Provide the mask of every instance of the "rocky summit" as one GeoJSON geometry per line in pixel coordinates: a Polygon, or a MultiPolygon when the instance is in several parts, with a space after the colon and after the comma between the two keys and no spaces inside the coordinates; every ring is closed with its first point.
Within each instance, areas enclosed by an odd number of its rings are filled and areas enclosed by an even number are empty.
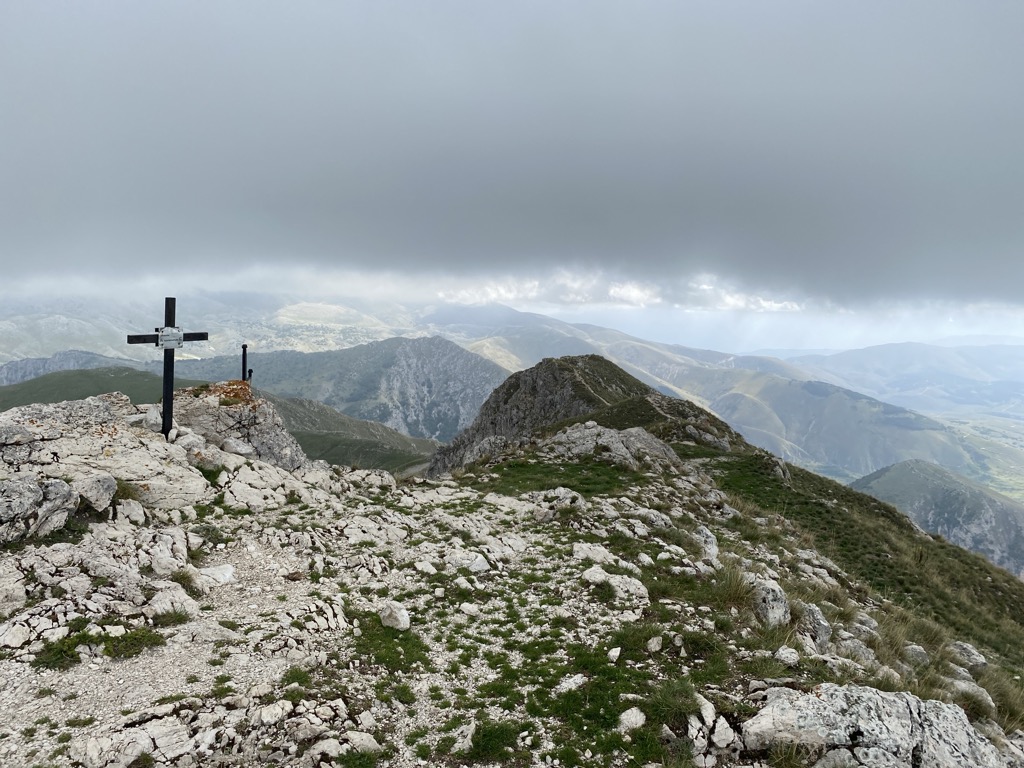
{"type": "Polygon", "coordinates": [[[1021,594],[979,558],[963,566],[982,574],[976,586],[965,576],[946,604],[905,599],[931,572],[960,574],[959,556],[890,512],[858,507],[860,497],[754,450],[709,422],[679,421],[645,391],[624,410],[599,405],[561,426],[516,435],[435,478],[398,482],[389,474],[310,462],[283,428],[273,408],[237,381],[176,393],[176,426],[165,441],[156,406],[137,408],[118,394],[0,413],[0,766],[431,766],[435,765],[945,767],[1024,766],[1024,696],[1020,693],[1018,624],[998,616],[993,629],[969,612],[995,594],[1013,611],[1021,594]],[[878,591],[906,544],[918,559],[918,571],[897,589],[878,591]],[[625,412],[662,415],[661,428],[626,423],[625,412]],[[830,557],[815,549],[821,530],[832,533],[830,557]],[[938,614],[952,605],[965,621],[943,624],[938,614]]]}

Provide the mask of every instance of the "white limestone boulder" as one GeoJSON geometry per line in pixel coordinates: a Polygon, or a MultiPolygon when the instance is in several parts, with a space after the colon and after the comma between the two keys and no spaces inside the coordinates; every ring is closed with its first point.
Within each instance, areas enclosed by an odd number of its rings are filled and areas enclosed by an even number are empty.
{"type": "Polygon", "coordinates": [[[747,579],[752,588],[752,605],[756,618],[765,626],[770,627],[787,625],[791,620],[791,611],[788,599],[782,587],[773,579],[757,575],[747,574],[747,579]]]}
{"type": "Polygon", "coordinates": [[[400,631],[405,631],[409,629],[411,624],[409,612],[402,604],[396,601],[387,601],[378,609],[378,615],[383,626],[393,628],[400,631]]]}
{"type": "Polygon", "coordinates": [[[108,509],[117,490],[117,483],[115,478],[107,472],[98,472],[73,480],[71,486],[81,497],[85,499],[94,510],[101,512],[108,509]]]}
{"type": "Polygon", "coordinates": [[[820,751],[847,748],[860,758],[860,750],[868,750],[863,756],[873,755],[871,765],[889,764],[902,767],[925,766],[932,768],[1005,768],[1008,764],[990,740],[973,728],[960,707],[937,701],[923,701],[908,693],[892,693],[859,686],[841,686],[825,683],[806,693],[784,688],[769,689],[765,708],[742,725],[742,737],[747,750],[764,751],[775,745],[797,745],[820,751]]]}

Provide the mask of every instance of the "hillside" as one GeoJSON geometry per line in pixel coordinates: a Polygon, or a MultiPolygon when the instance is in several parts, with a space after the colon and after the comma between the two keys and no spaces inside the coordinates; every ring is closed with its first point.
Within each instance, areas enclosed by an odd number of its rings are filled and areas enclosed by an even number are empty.
{"type": "Polygon", "coordinates": [[[425,468],[439,445],[436,441],[410,437],[376,422],[355,419],[319,402],[271,395],[265,396],[275,406],[289,432],[295,437],[309,458],[323,460],[333,465],[342,465],[360,468],[376,468],[402,475],[425,468]]]}
{"type": "MultiPolygon", "coordinates": [[[[12,501],[0,549],[0,708],[0,765],[215,765],[348,766],[653,766],[1010,768],[1023,765],[1024,584],[975,555],[922,533],[892,507],[747,447],[659,441],[617,411],[623,431],[586,419],[548,429],[466,468],[456,480],[395,482],[386,472],[348,470],[305,461],[283,432],[274,408],[231,384],[183,392],[182,427],[171,445],[145,425],[154,420],[120,396],[28,407],[0,414],[0,497],[12,501]]],[[[615,377],[588,385],[607,404],[615,377]]],[[[666,415],[667,434],[690,434],[686,427],[666,415]]]]}
{"type": "Polygon", "coordinates": [[[1017,414],[1024,394],[1024,345],[993,345],[962,347],[945,347],[916,343],[882,345],[828,355],[797,356],[788,362],[816,376],[902,406],[930,413],[953,413],[968,408],[1007,410],[1010,405],[1017,414]]]}
{"type": "Polygon", "coordinates": [[[989,456],[987,472],[982,475],[966,474],[986,485],[1023,500],[1019,470],[1021,453],[1024,448],[1024,345],[996,344],[963,347],[904,343],[883,345],[822,356],[797,356],[790,361],[810,375],[940,419],[953,426],[965,441],[989,456]]]}
{"type": "Polygon", "coordinates": [[[906,461],[880,470],[850,484],[852,488],[892,504],[925,530],[940,535],[957,545],[981,554],[994,563],[1024,578],[1024,505],[976,484],[941,467],[922,461],[906,461]]]}
{"type": "MultiPolygon", "coordinates": [[[[65,370],[41,375],[36,378],[5,386],[0,386],[0,412],[17,406],[35,403],[52,403],[67,400],[75,400],[110,392],[121,392],[129,397],[133,403],[158,403],[162,396],[162,378],[154,374],[123,367],[100,367],[82,370],[65,370]]],[[[198,385],[204,382],[175,377],[175,388],[198,385]]]]}
{"type": "Polygon", "coordinates": [[[110,357],[79,350],[59,351],[48,358],[27,358],[11,361],[0,365],[0,387],[21,383],[60,371],[93,369],[98,368],[122,368],[127,367],[136,368],[140,365],[135,361],[110,357]]]}

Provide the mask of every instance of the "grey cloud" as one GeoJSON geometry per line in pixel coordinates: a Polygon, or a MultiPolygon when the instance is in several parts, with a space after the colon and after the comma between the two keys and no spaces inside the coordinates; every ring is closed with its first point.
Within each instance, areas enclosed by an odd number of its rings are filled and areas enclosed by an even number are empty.
{"type": "Polygon", "coordinates": [[[1024,152],[1024,106],[1016,80],[1024,67],[1024,5],[1007,2],[556,3],[93,3],[4,5],[0,17],[0,260],[9,277],[52,268],[85,272],[160,268],[161,263],[220,272],[248,264],[360,267],[468,275],[541,274],[555,265],[657,281],[683,298],[691,275],[708,271],[749,290],[846,302],[883,298],[949,297],[1015,300],[1024,272],[1024,152]]]}

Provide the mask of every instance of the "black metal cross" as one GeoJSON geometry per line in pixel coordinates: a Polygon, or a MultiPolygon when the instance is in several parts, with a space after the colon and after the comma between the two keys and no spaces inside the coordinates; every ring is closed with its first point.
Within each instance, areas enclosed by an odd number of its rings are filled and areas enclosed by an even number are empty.
{"type": "Polygon", "coordinates": [[[175,326],[175,318],[176,298],[166,296],[164,328],[155,328],[155,333],[147,334],[127,335],[127,344],[152,344],[164,350],[162,418],[162,432],[166,439],[172,427],[174,376],[174,350],[181,347],[184,342],[208,340],[208,332],[194,332],[186,333],[179,327],[175,326]]]}

